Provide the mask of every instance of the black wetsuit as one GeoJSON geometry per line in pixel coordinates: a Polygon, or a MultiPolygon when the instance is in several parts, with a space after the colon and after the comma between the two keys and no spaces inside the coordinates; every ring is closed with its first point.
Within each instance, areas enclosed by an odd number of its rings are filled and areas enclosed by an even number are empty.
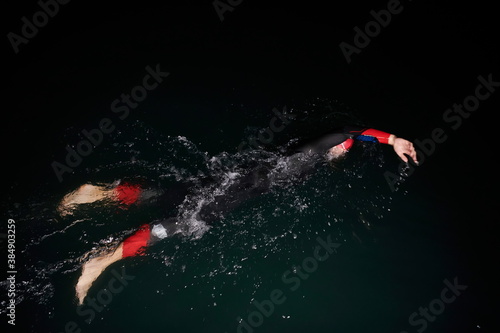
{"type": "MultiPolygon", "coordinates": [[[[250,170],[245,174],[241,175],[225,190],[223,195],[214,196],[212,201],[204,205],[198,212],[196,218],[210,224],[246,201],[269,191],[274,176],[271,167],[261,165],[250,170]]],[[[338,145],[350,139],[356,139],[361,141],[380,142],[387,143],[388,133],[361,127],[349,126],[332,131],[321,137],[290,149],[285,156],[292,159],[297,175],[301,177],[311,172],[316,164],[324,159],[325,155],[330,148],[338,145]]],[[[188,226],[176,217],[172,217],[165,220],[156,221],[151,224],[151,242],[179,233],[186,233],[188,226]]],[[[168,202],[169,206],[178,206],[183,202],[186,196],[191,194],[192,184],[181,184],[163,194],[162,198],[168,202]]]]}

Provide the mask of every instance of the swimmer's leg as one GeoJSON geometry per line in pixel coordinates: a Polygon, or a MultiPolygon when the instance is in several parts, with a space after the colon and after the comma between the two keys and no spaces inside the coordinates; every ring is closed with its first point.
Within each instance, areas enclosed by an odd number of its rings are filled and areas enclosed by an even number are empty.
{"type": "Polygon", "coordinates": [[[151,235],[150,226],[146,224],[140,227],[140,229],[121,243],[114,249],[91,259],[84,264],[82,268],[82,273],[75,287],[78,303],[81,305],[89,290],[93,283],[108,266],[126,257],[132,256],[143,255],[145,247],[147,246],[151,235]]]}
{"type": "Polygon", "coordinates": [[[144,255],[146,247],[164,238],[172,236],[183,231],[181,225],[177,223],[175,218],[170,218],[166,220],[153,223],[152,225],[146,224],[140,227],[134,234],[127,238],[115,248],[89,260],[83,266],[81,275],[75,287],[76,295],[79,305],[81,305],[93,283],[108,266],[124,258],[129,257],[144,255]]]}
{"type": "Polygon", "coordinates": [[[57,211],[63,216],[72,214],[78,205],[93,203],[98,201],[107,200],[121,204],[124,208],[140,201],[142,202],[151,201],[161,193],[152,189],[143,188],[140,184],[135,184],[126,182],[118,185],[110,184],[105,184],[101,186],[98,186],[87,184],[81,186],[76,190],[66,195],[58,206],[57,211]]]}
{"type": "Polygon", "coordinates": [[[145,188],[139,184],[133,183],[125,182],[117,185],[111,184],[105,184],[101,186],[86,184],[81,186],[76,190],[64,196],[57,208],[61,216],[71,215],[80,204],[87,204],[105,200],[119,204],[124,208],[134,204],[158,204],[162,206],[166,212],[170,212],[176,208],[183,200],[192,185],[191,183],[178,183],[165,191],[152,188],[145,188]]]}

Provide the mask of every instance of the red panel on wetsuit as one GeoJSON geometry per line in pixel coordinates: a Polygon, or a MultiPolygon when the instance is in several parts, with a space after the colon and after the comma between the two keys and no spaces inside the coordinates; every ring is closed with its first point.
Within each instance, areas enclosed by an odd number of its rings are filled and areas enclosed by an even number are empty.
{"type": "Polygon", "coordinates": [[[122,254],[122,258],[139,255],[144,255],[144,247],[146,247],[151,235],[150,228],[149,224],[146,224],[142,226],[141,225],[140,229],[131,236],[124,240],[122,254]]]}
{"type": "Polygon", "coordinates": [[[354,142],[355,141],[351,138],[349,138],[339,145],[343,150],[348,151],[352,146],[354,142]]]}
{"type": "Polygon", "coordinates": [[[141,191],[141,189],[139,185],[126,184],[120,184],[122,185],[118,185],[115,189],[115,193],[117,197],[118,200],[122,203],[128,205],[135,203],[138,199],[140,195],[141,191]]]}
{"type": "Polygon", "coordinates": [[[367,129],[360,134],[374,137],[381,143],[388,144],[389,142],[389,138],[391,134],[379,130],[373,129],[367,129]]]}

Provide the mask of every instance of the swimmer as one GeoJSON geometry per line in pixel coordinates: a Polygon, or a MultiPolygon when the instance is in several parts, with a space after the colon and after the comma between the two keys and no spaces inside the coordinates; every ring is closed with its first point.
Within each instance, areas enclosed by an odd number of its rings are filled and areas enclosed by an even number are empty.
{"type": "MultiPolygon", "coordinates": [[[[311,173],[316,162],[326,159],[330,161],[339,159],[345,156],[356,140],[361,141],[386,144],[392,146],[395,152],[404,162],[409,162],[409,157],[418,165],[416,152],[411,142],[395,135],[374,129],[351,126],[347,126],[290,150],[288,154],[297,168],[299,174],[311,173]]],[[[160,240],[181,233],[185,233],[186,224],[173,217],[163,220],[155,221],[149,224],[144,224],[133,234],[120,243],[112,250],[103,250],[95,257],[83,264],[82,273],[76,285],[76,295],[79,304],[82,304],[92,284],[108,266],[124,258],[144,255],[146,247],[151,245],[160,240]]],[[[251,170],[237,178],[233,184],[227,188],[223,195],[215,196],[213,201],[203,206],[198,214],[198,219],[210,224],[234,209],[247,200],[269,191],[273,176],[270,168],[266,166],[260,166],[251,170]]],[[[128,183],[100,186],[85,185],[64,197],[58,209],[61,214],[69,214],[80,204],[89,203],[105,200],[127,206],[138,204],[144,201],[143,197],[152,198],[140,185],[128,183]]],[[[184,183],[161,193],[156,198],[158,202],[163,202],[171,207],[178,207],[190,193],[191,184],[184,183]]]]}

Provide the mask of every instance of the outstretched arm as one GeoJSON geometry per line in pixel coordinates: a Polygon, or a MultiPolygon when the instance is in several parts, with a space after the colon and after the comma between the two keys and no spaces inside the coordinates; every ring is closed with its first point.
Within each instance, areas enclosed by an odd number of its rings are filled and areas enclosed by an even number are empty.
{"type": "Polygon", "coordinates": [[[328,151],[331,155],[336,156],[342,155],[352,147],[354,140],[374,142],[392,145],[396,153],[404,162],[408,162],[407,154],[418,164],[415,149],[410,141],[397,137],[393,134],[370,128],[355,126],[346,126],[334,130],[330,133],[307,143],[303,144],[292,150],[291,153],[304,152],[323,153],[328,151]]]}
{"type": "Polygon", "coordinates": [[[378,142],[391,145],[396,153],[403,161],[407,163],[408,159],[407,155],[418,165],[417,155],[412,143],[406,139],[400,138],[393,134],[374,129],[352,129],[348,132],[353,135],[355,139],[362,141],[371,141],[378,142]]]}

